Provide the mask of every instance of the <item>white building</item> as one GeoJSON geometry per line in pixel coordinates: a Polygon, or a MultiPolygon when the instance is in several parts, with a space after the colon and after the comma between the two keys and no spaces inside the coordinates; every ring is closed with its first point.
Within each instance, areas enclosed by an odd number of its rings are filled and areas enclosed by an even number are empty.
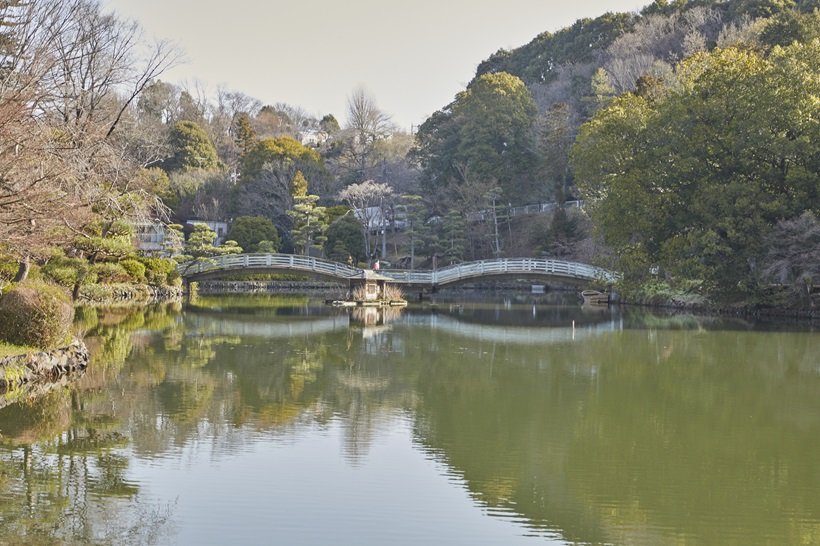
{"type": "Polygon", "coordinates": [[[366,219],[368,226],[368,231],[373,232],[378,232],[385,228],[389,230],[402,230],[408,227],[407,210],[404,205],[398,205],[394,206],[384,206],[384,216],[381,207],[368,207],[364,209],[354,209],[354,215],[363,224],[366,219]]]}
{"type": "Polygon", "coordinates": [[[152,222],[144,222],[135,224],[134,228],[135,244],[136,248],[141,254],[149,256],[163,256],[167,252],[165,244],[166,238],[166,227],[164,223],[157,220],[152,222]]]}
{"type": "Polygon", "coordinates": [[[309,130],[300,134],[300,141],[302,145],[315,148],[325,144],[329,140],[330,136],[327,132],[323,131],[309,130]]]}

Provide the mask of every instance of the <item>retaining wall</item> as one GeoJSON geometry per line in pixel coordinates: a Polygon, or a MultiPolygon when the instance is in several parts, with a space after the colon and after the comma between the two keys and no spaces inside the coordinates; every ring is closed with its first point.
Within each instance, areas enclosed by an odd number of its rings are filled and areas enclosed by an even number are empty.
{"type": "Polygon", "coordinates": [[[198,294],[203,295],[218,295],[252,293],[289,293],[294,294],[318,292],[329,295],[338,294],[344,294],[348,291],[346,284],[310,280],[306,281],[198,281],[198,294]]]}
{"type": "Polygon", "coordinates": [[[119,284],[112,285],[88,285],[82,286],[76,303],[84,305],[138,304],[171,301],[181,299],[183,295],[183,287],[119,284]]]}
{"type": "Polygon", "coordinates": [[[69,346],[49,351],[39,352],[0,358],[0,393],[10,390],[31,382],[40,381],[53,381],[67,374],[84,371],[87,367],[89,360],[89,350],[82,341],[75,339],[69,346]]]}

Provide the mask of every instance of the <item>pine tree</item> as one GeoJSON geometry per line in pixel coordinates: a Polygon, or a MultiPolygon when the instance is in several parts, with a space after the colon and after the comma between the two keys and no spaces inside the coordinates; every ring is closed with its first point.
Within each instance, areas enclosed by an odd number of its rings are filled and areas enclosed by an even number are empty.
{"type": "Polygon", "coordinates": [[[301,254],[308,255],[311,248],[321,249],[327,239],[325,234],[328,226],[326,220],[325,207],[316,206],[319,197],[315,195],[294,196],[294,204],[292,209],[287,212],[293,221],[292,237],[296,248],[301,250],[301,254]]]}
{"type": "Polygon", "coordinates": [[[308,190],[308,182],[307,180],[301,171],[297,170],[293,177],[291,181],[291,194],[294,199],[301,198],[307,196],[308,190]]]}
{"type": "Polygon", "coordinates": [[[231,132],[234,142],[239,149],[239,157],[241,161],[253,147],[257,140],[257,134],[251,123],[251,119],[247,113],[241,111],[235,118],[231,128],[231,132]]]}

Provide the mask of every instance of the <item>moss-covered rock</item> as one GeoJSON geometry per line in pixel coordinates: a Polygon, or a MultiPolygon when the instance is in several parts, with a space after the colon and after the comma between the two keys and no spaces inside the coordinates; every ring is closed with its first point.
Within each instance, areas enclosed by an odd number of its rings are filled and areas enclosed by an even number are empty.
{"type": "Polygon", "coordinates": [[[45,349],[54,347],[66,340],[73,316],[73,308],[69,295],[59,287],[41,282],[29,281],[13,288],[0,298],[0,339],[13,344],[33,346],[45,349]]]}

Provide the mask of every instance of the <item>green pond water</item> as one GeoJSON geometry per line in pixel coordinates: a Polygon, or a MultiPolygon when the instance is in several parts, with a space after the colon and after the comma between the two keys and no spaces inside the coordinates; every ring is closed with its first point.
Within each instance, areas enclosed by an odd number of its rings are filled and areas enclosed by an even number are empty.
{"type": "Polygon", "coordinates": [[[167,306],[136,310],[80,310],[76,325],[92,351],[92,362],[84,375],[3,395],[0,405],[0,544],[340,544],[344,545],[449,544],[820,545],[820,333],[808,326],[584,308],[522,297],[493,303],[441,302],[385,312],[334,309],[304,298],[206,299],[191,307],[167,306]]]}

